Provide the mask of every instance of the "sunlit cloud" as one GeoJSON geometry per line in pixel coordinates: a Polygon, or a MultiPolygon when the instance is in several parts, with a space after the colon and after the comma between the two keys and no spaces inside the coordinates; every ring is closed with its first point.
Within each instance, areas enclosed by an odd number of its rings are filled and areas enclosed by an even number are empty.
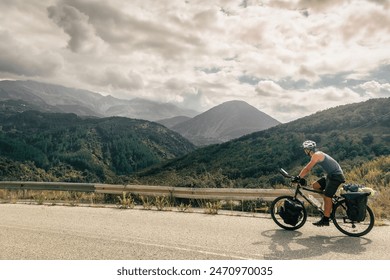
{"type": "Polygon", "coordinates": [[[243,100],[281,121],[289,121],[329,107],[381,97],[389,97],[390,71],[390,10],[389,1],[379,0],[335,1],[297,0],[293,1],[227,0],[162,1],[142,0],[127,1],[121,0],[36,0],[26,1],[0,1],[0,9],[7,12],[0,17],[0,79],[30,79],[85,89],[128,99],[139,97],[162,102],[171,102],[183,107],[204,111],[223,102],[234,99],[243,100]]]}

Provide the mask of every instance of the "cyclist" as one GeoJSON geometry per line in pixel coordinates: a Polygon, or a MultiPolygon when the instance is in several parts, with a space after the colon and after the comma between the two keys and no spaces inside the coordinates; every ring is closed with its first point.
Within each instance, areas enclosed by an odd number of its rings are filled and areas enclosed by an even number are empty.
{"type": "Polygon", "coordinates": [[[310,171],[316,164],[320,165],[327,175],[312,184],[313,189],[319,190],[323,190],[324,192],[323,198],[324,202],[324,216],[318,221],[312,224],[318,226],[329,226],[329,219],[331,214],[332,208],[332,198],[341,184],[345,182],[345,178],[342,170],[340,166],[337,161],[327,154],[318,150],[317,150],[315,141],[308,140],[304,141],[302,145],[305,153],[311,157],[310,161],[301,171],[294,179],[295,182],[298,182],[307,175],[310,171]]]}

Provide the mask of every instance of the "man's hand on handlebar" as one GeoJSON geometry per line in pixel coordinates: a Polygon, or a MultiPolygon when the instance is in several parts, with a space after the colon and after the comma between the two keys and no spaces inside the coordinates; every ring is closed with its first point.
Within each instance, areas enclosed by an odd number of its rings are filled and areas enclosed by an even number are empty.
{"type": "Polygon", "coordinates": [[[292,182],[296,183],[300,182],[300,178],[301,180],[300,176],[293,176],[292,178],[292,182]]]}
{"type": "Polygon", "coordinates": [[[295,183],[299,183],[300,185],[305,186],[307,182],[306,181],[305,179],[300,177],[301,176],[293,176],[291,181],[295,183]]]}

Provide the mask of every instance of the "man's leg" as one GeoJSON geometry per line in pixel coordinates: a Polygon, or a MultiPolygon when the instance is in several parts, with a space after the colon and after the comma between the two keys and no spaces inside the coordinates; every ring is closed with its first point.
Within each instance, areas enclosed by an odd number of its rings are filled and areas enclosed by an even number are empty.
{"type": "MultiPolygon", "coordinates": [[[[323,195],[324,205],[324,216],[317,222],[313,223],[313,225],[320,226],[329,226],[329,219],[332,207],[332,199],[323,195]]],[[[322,178],[312,184],[313,189],[318,190],[324,190],[326,186],[326,179],[324,178],[322,178]]]]}
{"type": "MultiPolygon", "coordinates": [[[[326,182],[324,178],[322,178],[312,184],[312,188],[315,190],[320,191],[320,190],[324,190],[326,182]]],[[[326,205],[325,197],[326,196],[322,195],[324,202],[324,208],[326,205]]]]}
{"type": "Polygon", "coordinates": [[[322,190],[322,188],[319,182],[317,181],[312,184],[312,188],[319,191],[320,190],[322,190]]]}
{"type": "MultiPolygon", "coordinates": [[[[324,195],[322,195],[324,203],[324,216],[329,218],[331,214],[332,208],[332,198],[328,197],[324,195]]],[[[323,188],[319,182],[318,181],[312,184],[313,189],[318,190],[323,190],[323,188]]]]}
{"type": "Polygon", "coordinates": [[[312,183],[312,188],[318,191],[323,190],[325,189],[326,185],[326,178],[324,177],[321,178],[316,181],[317,182],[312,183]]]}
{"type": "Polygon", "coordinates": [[[324,202],[324,216],[329,218],[331,214],[332,208],[332,203],[333,205],[332,198],[325,196],[323,196],[324,202]]]}

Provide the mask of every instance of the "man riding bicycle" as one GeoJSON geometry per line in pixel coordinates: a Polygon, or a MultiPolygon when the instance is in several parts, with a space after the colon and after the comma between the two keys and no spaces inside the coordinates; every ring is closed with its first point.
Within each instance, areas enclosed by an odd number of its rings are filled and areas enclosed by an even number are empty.
{"type": "Polygon", "coordinates": [[[302,145],[305,153],[312,158],[310,161],[301,171],[298,176],[294,178],[294,181],[298,182],[307,175],[316,164],[320,165],[325,172],[326,172],[327,176],[322,178],[318,180],[312,184],[313,189],[320,190],[324,192],[323,198],[324,202],[324,216],[318,221],[312,224],[318,226],[329,226],[329,219],[331,214],[332,208],[332,198],[341,184],[345,182],[345,178],[342,170],[338,162],[331,157],[327,154],[318,150],[317,150],[315,141],[307,140],[302,145]]]}

